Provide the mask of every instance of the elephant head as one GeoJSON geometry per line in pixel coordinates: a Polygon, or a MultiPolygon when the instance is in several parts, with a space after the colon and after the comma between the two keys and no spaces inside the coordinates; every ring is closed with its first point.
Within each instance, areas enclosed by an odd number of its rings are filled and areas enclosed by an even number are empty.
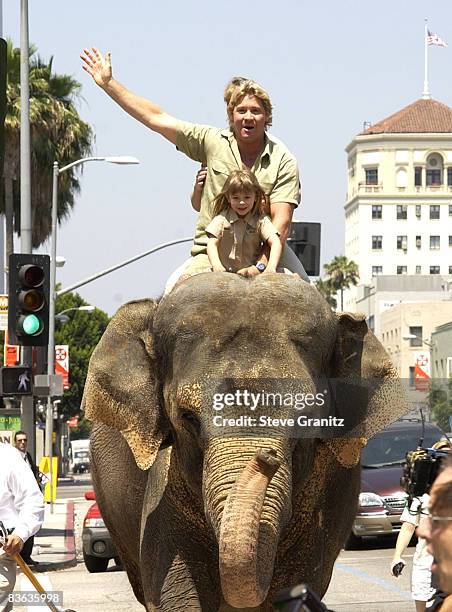
{"type": "MultiPolygon", "coordinates": [[[[167,495],[182,508],[180,521],[184,521],[184,503],[193,515],[200,514],[217,550],[219,594],[234,608],[258,607],[278,585],[278,569],[294,552],[294,543],[305,548],[306,560],[314,559],[315,536],[326,512],[333,513],[334,500],[329,500],[329,489],[343,477],[346,489],[340,493],[354,508],[359,490],[359,456],[366,439],[408,411],[388,356],[361,316],[332,312],[315,287],[290,276],[268,274],[249,280],[236,275],[208,273],[189,278],[158,303],[151,300],[134,301],[119,309],[92,356],[85,389],[84,404],[88,418],[121,431],[141,471],[151,469],[161,448],[171,445],[171,464],[161,489],[178,489],[178,498],[167,495]],[[248,425],[223,429],[213,423],[212,392],[237,388],[273,391],[280,384],[285,390],[315,392],[323,381],[345,381],[346,392],[334,393],[334,411],[351,422],[347,435],[336,434],[331,439],[294,435],[292,428],[278,424],[258,428],[248,425]],[[347,391],[365,380],[374,381],[366,393],[347,391]]],[[[333,563],[353,521],[353,510],[348,518],[337,520],[324,539],[328,551],[323,577],[316,582],[319,591],[327,589],[333,563]]],[[[277,417],[295,418],[298,414],[293,406],[282,406],[277,417]]],[[[298,580],[306,579],[300,554],[294,564],[298,580]]],[[[244,407],[236,404],[229,407],[229,415],[244,415],[244,407]]],[[[257,418],[265,411],[261,407],[253,413],[257,418]]],[[[153,544],[142,541],[141,550],[153,544]]]]}

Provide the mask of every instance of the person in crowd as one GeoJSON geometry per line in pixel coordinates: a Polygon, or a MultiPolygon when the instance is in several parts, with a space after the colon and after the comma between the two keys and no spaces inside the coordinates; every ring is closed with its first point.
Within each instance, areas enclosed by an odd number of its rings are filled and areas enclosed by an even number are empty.
{"type": "Polygon", "coordinates": [[[416,533],[420,538],[424,538],[427,542],[427,549],[434,559],[432,567],[432,571],[438,579],[439,585],[446,595],[440,607],[429,608],[430,611],[439,609],[443,612],[452,612],[452,456],[448,456],[443,462],[444,466],[432,486],[430,491],[429,514],[428,520],[421,521],[416,533]]]}
{"type": "Polygon", "coordinates": [[[0,551],[0,612],[12,609],[8,601],[9,595],[13,592],[16,579],[16,561],[14,557],[22,551],[24,543],[41,528],[44,518],[44,502],[42,494],[32,472],[16,449],[9,444],[0,442],[0,519],[8,532],[7,542],[0,551]]]}
{"type": "MultiPolygon", "coordinates": [[[[420,537],[417,542],[413,559],[411,582],[411,590],[413,599],[415,603],[416,612],[424,612],[426,609],[426,604],[434,595],[435,589],[432,585],[431,565],[433,561],[433,557],[427,550],[427,541],[420,537]]],[[[400,563],[405,567],[405,562],[402,557],[412,538],[416,529],[423,520],[428,520],[427,516],[424,511],[429,506],[429,494],[424,494],[423,496],[414,498],[410,506],[405,508],[401,516],[402,527],[398,535],[393,557],[390,566],[391,574],[393,571],[394,567],[400,563]]],[[[448,441],[441,440],[432,446],[436,449],[450,448],[448,441]]]]}
{"type": "MultiPolygon", "coordinates": [[[[40,472],[33,459],[28,451],[28,439],[27,435],[24,431],[20,430],[15,432],[14,439],[15,446],[21,454],[22,457],[31,470],[41,490],[40,472]]],[[[32,559],[31,555],[34,544],[34,536],[32,536],[25,541],[21,554],[24,560],[28,565],[37,566],[38,562],[32,559]]]]}
{"type": "Polygon", "coordinates": [[[255,265],[264,267],[263,272],[275,272],[281,255],[282,249],[277,230],[266,213],[266,198],[254,174],[248,168],[231,172],[222,190],[215,199],[213,210],[214,217],[207,227],[206,232],[208,237],[206,265],[210,265],[215,272],[225,271],[236,272],[242,276],[248,266],[257,261],[263,243],[267,242],[270,247],[270,254],[267,267],[262,262],[255,265]]]}
{"type": "MultiPolygon", "coordinates": [[[[205,258],[197,259],[197,255],[206,255],[208,238],[205,229],[213,218],[212,203],[223,187],[225,181],[232,170],[247,167],[253,171],[270,200],[270,210],[272,221],[280,235],[281,243],[285,243],[290,227],[292,215],[300,200],[300,184],[296,159],[281,142],[267,134],[267,128],[272,124],[272,104],[266,91],[254,81],[246,80],[240,85],[233,85],[227,106],[229,129],[221,130],[210,126],[194,124],[176,119],[152,102],[131,92],[113,78],[110,53],[104,58],[97,48],[84,50],[81,56],[83,67],[103,90],[130,115],[167,139],[190,158],[203,164],[206,168],[206,176],[201,197],[200,210],[191,254],[192,258],[184,273],[195,273],[204,267],[205,258]]],[[[286,247],[283,253],[281,265],[309,280],[300,262],[291,249],[286,247]]],[[[249,265],[245,273],[248,277],[258,275],[261,271],[254,265],[249,265]]],[[[264,247],[259,259],[260,263],[268,264],[268,247],[264,247]]]]}

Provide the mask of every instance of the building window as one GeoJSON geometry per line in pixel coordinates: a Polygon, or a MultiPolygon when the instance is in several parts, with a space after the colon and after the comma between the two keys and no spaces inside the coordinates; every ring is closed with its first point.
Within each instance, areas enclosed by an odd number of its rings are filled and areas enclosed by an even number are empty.
{"type": "Polygon", "coordinates": [[[448,186],[452,186],[452,167],[448,167],[447,170],[447,184],[448,186]]]}
{"type": "Polygon", "coordinates": [[[382,236],[372,236],[372,250],[381,250],[382,248],[382,236]]]}
{"type": "Polygon", "coordinates": [[[449,266],[448,271],[449,269],[449,275],[452,275],[452,266],[449,266]]]}
{"type": "Polygon", "coordinates": [[[372,219],[382,219],[382,205],[372,205],[372,219]]]}
{"type": "Polygon", "coordinates": [[[422,244],[421,237],[422,236],[418,235],[416,237],[415,243],[417,248],[421,248],[422,244]]]}
{"type": "Polygon", "coordinates": [[[368,318],[368,325],[369,329],[373,332],[375,328],[375,326],[374,315],[370,315],[368,318]]]}
{"type": "Polygon", "coordinates": [[[367,168],[366,170],[365,168],[366,185],[378,185],[378,168],[367,168]]]}
{"type": "Polygon", "coordinates": [[[448,239],[449,245],[449,247],[452,247],[452,235],[449,235],[448,239]]]}
{"type": "Polygon", "coordinates": [[[430,274],[440,274],[440,266],[430,266],[430,274]]]}
{"type": "Polygon", "coordinates": [[[415,366],[409,366],[409,385],[410,387],[414,387],[415,385],[415,380],[414,376],[415,366]]]}
{"type": "Polygon", "coordinates": [[[382,266],[372,266],[372,276],[378,275],[383,273],[383,269],[382,266]]]}
{"type": "Polygon", "coordinates": [[[427,186],[436,187],[442,186],[441,185],[441,170],[437,169],[427,169],[426,176],[426,182],[427,186]]]}
{"type": "Polygon", "coordinates": [[[422,167],[415,167],[414,172],[414,182],[415,186],[419,187],[422,186],[422,167]]]}
{"type": "Polygon", "coordinates": [[[416,205],[415,210],[416,217],[419,219],[421,218],[421,205],[416,205]]]}
{"type": "Polygon", "coordinates": [[[438,205],[430,205],[430,219],[440,219],[440,206],[438,205]]]}
{"type": "Polygon", "coordinates": [[[422,271],[421,265],[416,265],[415,272],[417,274],[421,274],[421,269],[422,271]]]}
{"type": "Polygon", "coordinates": [[[406,250],[407,248],[407,236],[405,235],[403,236],[397,236],[397,249],[400,250],[406,250]]]}
{"type": "Polygon", "coordinates": [[[397,205],[397,219],[402,220],[406,220],[407,218],[407,206],[405,205],[397,205]]]}
{"type": "Polygon", "coordinates": [[[397,273],[398,275],[407,274],[407,266],[397,266],[397,273]]]}
{"type": "Polygon", "coordinates": [[[448,210],[449,216],[452,216],[452,205],[450,204],[449,203],[448,210]]]}
{"type": "Polygon", "coordinates": [[[422,326],[410,326],[409,329],[409,335],[411,336],[415,336],[414,338],[410,338],[410,347],[422,347],[423,344],[422,339],[422,326]]]}
{"type": "Polygon", "coordinates": [[[426,185],[432,187],[438,187],[442,185],[442,181],[443,161],[441,155],[433,154],[428,157],[427,161],[426,174],[426,185]]]}
{"type": "Polygon", "coordinates": [[[430,250],[439,250],[440,248],[440,236],[430,236],[430,250]]]}

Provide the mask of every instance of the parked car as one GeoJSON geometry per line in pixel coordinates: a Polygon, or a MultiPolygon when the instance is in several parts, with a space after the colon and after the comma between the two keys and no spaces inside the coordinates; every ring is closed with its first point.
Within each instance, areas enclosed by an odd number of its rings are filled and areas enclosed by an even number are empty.
{"type": "MultiPolygon", "coordinates": [[[[90,507],[84,519],[82,532],[83,554],[84,562],[87,569],[90,573],[106,572],[110,558],[115,560],[116,565],[120,566],[121,564],[116,552],[110,535],[102,517],[97,503],[93,503],[90,507]]],[[[95,500],[95,495],[94,491],[87,491],[85,494],[85,499],[90,500],[95,500]]]]}
{"type": "MultiPolygon", "coordinates": [[[[353,548],[358,545],[364,536],[377,536],[397,534],[401,527],[400,517],[406,504],[406,495],[400,484],[406,453],[417,448],[422,434],[422,422],[415,420],[402,420],[394,423],[371,438],[363,450],[361,459],[362,469],[358,512],[353,525],[352,531],[346,543],[345,548],[353,548]]],[[[430,447],[443,437],[443,433],[435,424],[425,423],[423,447],[430,447]]]]}

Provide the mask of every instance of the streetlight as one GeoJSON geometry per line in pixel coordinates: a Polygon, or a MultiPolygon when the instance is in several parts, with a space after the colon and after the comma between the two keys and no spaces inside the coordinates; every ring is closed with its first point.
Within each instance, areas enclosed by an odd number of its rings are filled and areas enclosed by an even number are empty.
{"type": "Polygon", "coordinates": [[[95,307],[91,305],[85,305],[78,307],[74,307],[66,309],[60,312],[55,315],[55,320],[57,320],[62,323],[65,323],[69,321],[69,318],[66,313],[73,311],[84,311],[89,313],[93,313],[95,309],[95,307]]]}
{"type": "Polygon", "coordinates": [[[417,339],[421,340],[421,342],[430,348],[432,348],[434,347],[434,343],[432,343],[427,340],[420,338],[416,335],[410,333],[403,336],[403,340],[412,340],[417,339]]]}
{"type": "MultiPolygon", "coordinates": [[[[56,256],[57,240],[57,211],[58,189],[58,179],[59,175],[76,166],[93,161],[100,161],[122,165],[140,164],[137,158],[129,156],[97,156],[79,159],[61,168],[56,160],[53,165],[52,216],[51,253],[50,269],[49,316],[48,366],[47,371],[49,376],[54,376],[55,344],[55,297],[57,254],[56,256]]],[[[47,403],[46,432],[46,455],[51,459],[52,455],[53,417],[53,409],[50,391],[47,403]]]]}

